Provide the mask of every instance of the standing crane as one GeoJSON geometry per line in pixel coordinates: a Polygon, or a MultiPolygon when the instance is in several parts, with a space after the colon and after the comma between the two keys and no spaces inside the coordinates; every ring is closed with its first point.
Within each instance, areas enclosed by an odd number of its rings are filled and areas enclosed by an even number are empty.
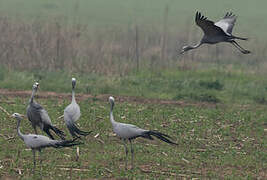
{"type": "Polygon", "coordinates": [[[197,12],[195,17],[195,21],[198,26],[203,30],[204,34],[204,35],[200,41],[200,42],[193,46],[184,46],[182,49],[181,54],[187,51],[197,48],[203,44],[215,44],[221,42],[226,42],[230,43],[235,46],[238,50],[244,54],[248,54],[251,52],[250,51],[243,48],[234,40],[236,39],[243,40],[247,40],[247,38],[238,37],[231,34],[236,21],[236,16],[231,13],[227,12],[225,16],[219,21],[215,23],[214,22],[209,20],[205,17],[199,12],[197,12]]]}
{"type": "Polygon", "coordinates": [[[27,147],[32,149],[33,157],[33,161],[34,167],[33,172],[35,172],[36,162],[36,158],[35,158],[37,149],[41,154],[41,150],[47,147],[60,148],[65,147],[69,147],[81,144],[80,142],[75,142],[76,139],[70,140],[53,140],[49,138],[46,136],[34,134],[25,134],[21,133],[20,128],[20,123],[22,119],[22,115],[18,113],[14,113],[13,115],[12,113],[12,117],[17,119],[17,133],[19,137],[23,140],[27,147]]]}
{"type": "Polygon", "coordinates": [[[124,145],[126,154],[125,163],[125,167],[127,170],[127,158],[128,154],[127,143],[127,139],[130,143],[131,149],[131,153],[132,157],[131,158],[131,164],[133,169],[133,164],[134,152],[132,144],[132,141],[137,138],[140,137],[148,139],[153,140],[153,136],[165,142],[173,145],[177,145],[177,144],[173,142],[168,138],[172,138],[171,137],[165,134],[155,131],[153,131],[142,129],[136,126],[131,124],[121,123],[115,121],[113,115],[114,99],[113,97],[109,97],[109,101],[111,106],[110,113],[110,119],[113,129],[114,133],[121,139],[123,140],[124,145]]]}
{"type": "Polygon", "coordinates": [[[76,103],[75,96],[75,91],[76,79],[74,78],[72,78],[72,100],[71,104],[70,104],[65,108],[64,113],[64,119],[67,127],[70,133],[74,138],[79,136],[80,135],[86,136],[91,133],[91,131],[89,132],[83,131],[79,129],[78,128],[75,124],[75,123],[79,118],[81,114],[80,112],[80,108],[78,104],[76,103]]]}
{"type": "Polygon", "coordinates": [[[34,101],[34,96],[37,91],[38,87],[39,87],[39,83],[35,82],[33,85],[32,89],[32,93],[31,97],[29,101],[29,104],[26,111],[27,111],[27,116],[33,127],[36,134],[37,134],[37,126],[39,126],[41,130],[43,130],[51,139],[55,139],[54,138],[50,132],[50,129],[54,131],[61,139],[65,139],[64,136],[65,136],[64,132],[58,129],[57,127],[53,126],[50,118],[46,110],[39,104],[34,101]]]}

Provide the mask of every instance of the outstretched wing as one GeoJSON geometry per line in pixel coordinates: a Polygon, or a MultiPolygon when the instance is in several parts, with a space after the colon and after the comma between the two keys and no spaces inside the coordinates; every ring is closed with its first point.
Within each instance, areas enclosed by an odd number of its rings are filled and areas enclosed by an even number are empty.
{"type": "Polygon", "coordinates": [[[229,13],[228,11],[225,16],[219,21],[215,23],[215,25],[221,28],[226,34],[231,35],[232,33],[233,28],[235,24],[236,20],[237,17],[233,14],[232,13],[232,12],[229,13]]]}
{"type": "Polygon", "coordinates": [[[225,34],[223,30],[218,26],[215,25],[213,21],[208,20],[206,16],[205,18],[200,12],[197,12],[195,17],[195,21],[198,26],[202,29],[205,35],[210,36],[214,36],[218,35],[225,34]]]}

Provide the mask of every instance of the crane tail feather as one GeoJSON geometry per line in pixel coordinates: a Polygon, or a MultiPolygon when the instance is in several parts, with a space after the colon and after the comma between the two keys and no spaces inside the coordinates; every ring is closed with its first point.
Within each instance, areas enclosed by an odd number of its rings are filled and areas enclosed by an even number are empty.
{"type": "Polygon", "coordinates": [[[64,135],[65,137],[65,133],[56,127],[54,126],[50,126],[51,129],[63,140],[65,140],[64,135]]]}
{"type": "Polygon", "coordinates": [[[72,140],[68,140],[60,141],[54,145],[56,145],[56,148],[66,147],[70,147],[78,145],[83,144],[82,142],[76,142],[77,138],[76,138],[72,140]]]}
{"type": "Polygon", "coordinates": [[[86,136],[90,134],[92,131],[88,131],[90,132],[80,130],[74,123],[67,125],[68,128],[72,136],[77,136],[77,134],[80,135],[86,136]]]}
{"type": "Polygon", "coordinates": [[[153,136],[165,142],[171,144],[176,145],[178,145],[170,140],[171,137],[165,134],[155,131],[148,131],[146,132],[142,135],[142,137],[153,140],[153,139],[152,135],[153,136]]]}

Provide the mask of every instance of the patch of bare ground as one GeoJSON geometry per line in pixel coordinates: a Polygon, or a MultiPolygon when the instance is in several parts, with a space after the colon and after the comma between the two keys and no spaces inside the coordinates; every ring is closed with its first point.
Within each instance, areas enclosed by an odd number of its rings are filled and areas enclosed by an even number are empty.
{"type": "MultiPolygon", "coordinates": [[[[163,99],[156,99],[139,97],[133,96],[129,96],[115,95],[116,99],[116,101],[121,102],[128,102],[142,104],[155,104],[166,105],[187,106],[212,107],[216,107],[216,104],[212,103],[202,102],[191,102],[179,101],[163,99]]],[[[31,91],[17,90],[1,89],[0,87],[0,95],[8,97],[18,97],[29,98],[31,94],[31,91]]],[[[71,94],[69,93],[60,93],[52,92],[42,91],[38,93],[37,97],[40,98],[46,99],[47,98],[58,98],[62,99],[67,98],[71,98],[71,94]]],[[[108,97],[112,95],[108,94],[103,94],[94,96],[90,94],[76,94],[76,99],[81,100],[85,100],[90,98],[94,98],[94,100],[103,101],[108,101],[108,97]]]]}
{"type": "Polygon", "coordinates": [[[17,178],[18,177],[7,176],[9,175],[5,176],[0,176],[0,179],[3,180],[16,180],[17,178]]]}

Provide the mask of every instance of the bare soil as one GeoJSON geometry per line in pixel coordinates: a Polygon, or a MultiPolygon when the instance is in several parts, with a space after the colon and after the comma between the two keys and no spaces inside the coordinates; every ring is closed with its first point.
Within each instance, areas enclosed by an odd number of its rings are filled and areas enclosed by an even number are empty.
{"type": "MultiPolygon", "coordinates": [[[[210,107],[216,107],[217,104],[213,103],[201,102],[191,102],[179,101],[163,99],[155,99],[132,96],[128,96],[116,95],[114,96],[117,102],[127,102],[143,104],[152,104],[167,105],[188,106],[196,106],[203,107],[201,106],[210,107]]],[[[12,97],[16,97],[29,98],[31,94],[31,91],[17,90],[1,89],[0,87],[0,96],[12,97]]],[[[71,93],[60,93],[44,91],[42,91],[37,94],[38,99],[39,98],[44,98],[42,99],[50,98],[54,98],[65,99],[71,97],[71,93]]],[[[76,99],[81,100],[86,100],[92,98],[95,100],[100,101],[108,101],[108,97],[112,95],[108,94],[103,94],[94,96],[90,94],[76,94],[76,99]]]]}

